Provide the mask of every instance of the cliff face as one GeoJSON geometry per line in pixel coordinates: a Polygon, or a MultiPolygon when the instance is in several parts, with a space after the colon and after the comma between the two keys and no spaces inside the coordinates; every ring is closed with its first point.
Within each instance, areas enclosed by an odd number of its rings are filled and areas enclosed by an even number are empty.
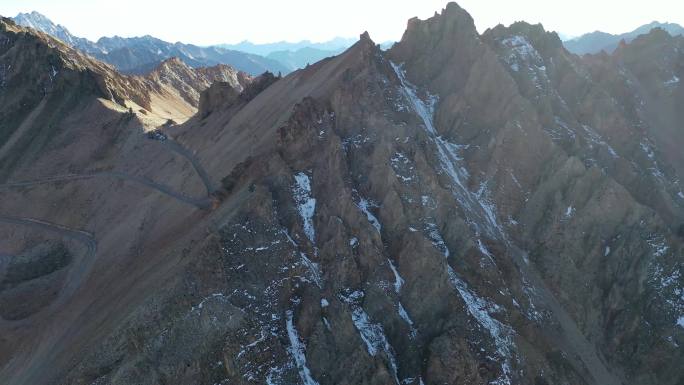
{"type": "Polygon", "coordinates": [[[524,22],[478,34],[468,13],[453,3],[429,20],[410,20],[402,41],[383,53],[365,33],[351,49],[280,79],[265,75],[248,83],[216,83],[200,96],[200,114],[183,124],[159,130],[152,140],[117,125],[116,135],[73,139],[73,133],[85,131],[77,122],[58,132],[57,141],[71,139],[70,146],[39,154],[34,162],[17,161],[0,202],[0,225],[7,252],[0,265],[0,300],[15,306],[2,315],[1,376],[11,384],[33,383],[410,384],[679,384],[683,378],[684,308],[681,247],[684,197],[679,186],[681,163],[673,148],[682,143],[674,133],[682,121],[676,103],[682,95],[680,40],[652,33],[618,49],[614,55],[578,57],[567,52],[556,35],[524,22]],[[22,184],[16,181],[51,177],[68,164],[73,175],[97,175],[97,179],[22,184]],[[99,150],[77,158],[70,149],[85,144],[99,150]],[[48,267],[36,267],[37,256],[44,256],[48,267]],[[639,52],[663,58],[655,64],[639,52]]]}

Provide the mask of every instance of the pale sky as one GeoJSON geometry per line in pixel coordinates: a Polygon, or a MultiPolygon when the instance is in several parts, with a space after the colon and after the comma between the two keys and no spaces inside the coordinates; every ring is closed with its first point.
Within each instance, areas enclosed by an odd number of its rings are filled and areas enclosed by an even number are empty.
{"type": "MultiPolygon", "coordinates": [[[[203,45],[238,42],[246,39],[257,43],[304,40],[325,41],[336,36],[355,37],[367,29],[375,42],[400,39],[409,18],[416,16],[425,19],[446,6],[446,0],[185,0],[0,0],[0,15],[12,17],[21,12],[39,11],[56,23],[64,25],[75,35],[95,40],[102,36],[139,36],[148,34],[172,42],[178,41],[203,45]]],[[[613,33],[627,32],[652,21],[675,22],[684,25],[684,0],[567,0],[563,1],[539,0],[462,0],[457,2],[472,15],[480,32],[499,23],[507,25],[518,20],[544,24],[546,29],[573,36],[597,30],[613,33]]]]}

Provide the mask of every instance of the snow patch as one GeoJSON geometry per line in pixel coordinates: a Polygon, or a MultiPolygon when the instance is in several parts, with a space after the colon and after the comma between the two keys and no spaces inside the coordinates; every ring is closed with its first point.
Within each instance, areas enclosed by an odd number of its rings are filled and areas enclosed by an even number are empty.
{"type": "Polygon", "coordinates": [[[571,218],[573,215],[575,211],[575,208],[572,206],[568,206],[565,212],[564,217],[567,219],[571,218]]]}
{"type": "Polygon", "coordinates": [[[293,195],[303,222],[304,232],[312,244],[315,244],[315,231],[313,223],[313,217],[315,212],[316,200],[312,196],[311,191],[310,178],[303,172],[294,175],[295,179],[295,185],[293,188],[293,195]]]}
{"type": "Polygon", "coordinates": [[[666,80],[665,85],[670,86],[677,84],[680,82],[680,78],[675,75],[673,75],[673,77],[667,81],[666,80]]]}
{"type": "Polygon", "coordinates": [[[410,336],[413,340],[417,335],[417,331],[412,320],[410,318],[408,314],[405,309],[401,303],[402,302],[398,302],[398,313],[402,319],[406,322],[410,329],[410,336]]]}
{"type": "Polygon", "coordinates": [[[286,324],[290,346],[288,350],[294,359],[298,369],[300,377],[304,385],[318,385],[318,382],[314,380],[309,369],[308,369],[305,355],[306,349],[305,344],[301,341],[293,322],[293,312],[289,309],[286,313],[286,324]]]}
{"type": "Polygon", "coordinates": [[[477,296],[457,274],[448,264],[448,270],[449,280],[453,287],[459,292],[465,303],[468,311],[479,324],[488,331],[495,344],[497,357],[501,362],[503,375],[489,384],[504,385],[510,385],[512,382],[511,378],[512,372],[511,359],[514,348],[513,339],[512,340],[513,331],[509,326],[504,324],[490,316],[490,313],[496,312],[500,310],[499,306],[484,299],[477,296]]]}
{"type": "MultiPolygon", "coordinates": [[[[603,139],[600,135],[589,126],[585,125],[581,125],[583,129],[587,135],[587,139],[592,143],[605,147],[613,158],[617,158],[619,157],[615,150],[605,141],[603,139]]],[[[591,148],[591,143],[590,146],[591,148]]]]}
{"type": "Polygon", "coordinates": [[[540,90],[549,82],[545,64],[543,59],[539,53],[529,41],[524,36],[516,35],[501,40],[501,44],[508,49],[509,53],[503,59],[510,67],[515,72],[521,72],[524,66],[535,87],[540,90]]]}
{"type": "Polygon", "coordinates": [[[303,263],[309,271],[313,280],[319,288],[322,288],[322,273],[318,264],[312,261],[302,252],[299,252],[303,263]]]}
{"type": "Polygon", "coordinates": [[[477,240],[478,248],[482,254],[486,256],[491,260],[493,261],[493,257],[489,250],[486,247],[481,240],[481,239],[478,238],[477,240]]]}
{"type": "Polygon", "coordinates": [[[656,236],[652,236],[646,241],[651,247],[654,253],[654,257],[660,257],[666,254],[669,248],[665,242],[665,240],[660,237],[656,236]]]}
{"type": "Polygon", "coordinates": [[[436,224],[432,223],[425,223],[425,232],[427,236],[431,241],[433,245],[436,248],[441,251],[443,255],[447,258],[450,256],[450,252],[443,238],[437,228],[436,224]]]}
{"type": "Polygon", "coordinates": [[[388,259],[388,262],[391,269],[394,274],[395,278],[395,284],[394,282],[395,291],[398,295],[399,294],[403,284],[405,282],[401,276],[400,275],[396,267],[390,259],[388,259]]]}
{"type": "Polygon", "coordinates": [[[394,377],[396,383],[399,384],[398,371],[394,350],[388,341],[382,327],[379,323],[373,323],[368,315],[360,305],[360,300],[366,295],[361,291],[357,290],[346,296],[340,295],[340,299],[351,306],[352,312],[352,320],[370,356],[376,356],[380,351],[384,352],[387,359],[389,367],[394,377]]]}
{"type": "MultiPolygon", "coordinates": [[[[318,287],[322,289],[322,272],[319,265],[308,258],[305,253],[299,251],[300,257],[303,265],[308,268],[310,275],[311,273],[311,278],[318,287]]],[[[282,229],[281,232],[294,247],[299,250],[300,248],[296,241],[291,237],[289,233],[286,229],[282,229]]]]}
{"type": "Polygon", "coordinates": [[[381,233],[381,225],[379,220],[370,212],[370,208],[375,208],[379,207],[377,204],[360,196],[359,197],[359,201],[356,205],[366,216],[370,224],[376,229],[378,233],[381,233]]]}

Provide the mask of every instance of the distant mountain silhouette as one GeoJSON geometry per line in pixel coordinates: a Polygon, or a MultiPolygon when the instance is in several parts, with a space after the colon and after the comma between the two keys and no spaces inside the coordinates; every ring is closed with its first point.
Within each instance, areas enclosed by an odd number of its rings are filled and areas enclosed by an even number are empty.
{"type": "Polygon", "coordinates": [[[331,51],[340,52],[348,48],[358,40],[357,38],[349,38],[337,37],[333,39],[325,42],[316,43],[306,40],[295,42],[288,42],[284,41],[271,43],[259,44],[248,41],[244,41],[236,44],[221,44],[220,47],[264,56],[268,56],[272,53],[282,51],[297,51],[306,48],[325,51],[331,51]]]}
{"type": "Polygon", "coordinates": [[[613,52],[621,40],[625,40],[625,42],[630,42],[640,35],[646,34],[655,28],[660,28],[666,31],[673,36],[684,35],[684,27],[674,23],[662,23],[655,21],[654,22],[641,26],[633,31],[617,35],[607,33],[599,31],[585,34],[577,38],[565,41],[564,44],[567,49],[572,52],[578,54],[597,53],[603,50],[609,53],[613,52]]]}
{"type": "Polygon", "coordinates": [[[284,65],[291,70],[295,70],[317,62],[325,58],[336,55],[344,51],[344,49],[334,50],[324,50],[311,47],[305,47],[292,51],[290,50],[276,51],[269,53],[267,57],[271,59],[276,60],[284,65]]]}

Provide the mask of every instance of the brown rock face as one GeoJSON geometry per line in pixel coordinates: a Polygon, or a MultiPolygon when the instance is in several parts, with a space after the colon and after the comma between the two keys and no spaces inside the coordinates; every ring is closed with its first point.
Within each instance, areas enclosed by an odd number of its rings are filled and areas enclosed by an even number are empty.
{"type": "Polygon", "coordinates": [[[223,105],[229,105],[235,101],[240,94],[240,91],[228,82],[218,81],[211,84],[211,86],[200,94],[198,115],[203,119],[216,109],[223,105]]]}
{"type": "Polygon", "coordinates": [[[219,81],[215,82],[205,91],[201,93],[199,101],[199,109],[198,116],[203,119],[213,112],[221,109],[226,110],[232,108],[238,108],[247,103],[278,79],[272,74],[267,72],[257,77],[244,82],[245,86],[231,82],[219,81]]]}
{"type": "MultiPolygon", "coordinates": [[[[42,147],[25,156],[10,139],[41,112],[42,97],[25,73],[16,39],[37,39],[9,25],[0,37],[0,60],[22,70],[7,77],[18,94],[0,90],[0,111],[13,111],[18,120],[1,126],[10,133],[0,138],[5,180],[0,189],[0,376],[7,384],[406,384],[497,384],[678,385],[684,380],[684,288],[681,225],[684,221],[684,196],[678,183],[683,167],[674,148],[684,145],[675,128],[681,126],[683,41],[655,31],[619,48],[615,54],[579,57],[566,52],[556,34],[523,22],[478,33],[467,12],[452,3],[429,20],[411,20],[401,42],[385,53],[365,33],[350,50],[279,79],[269,74],[246,82],[216,81],[199,97],[199,115],[187,122],[146,136],[135,129],[141,124],[121,110],[104,108],[96,91],[81,99],[41,132],[42,147]],[[17,110],[13,97],[35,96],[31,109],[17,110]]],[[[184,71],[173,61],[158,71],[155,82],[184,71]]],[[[195,84],[180,75],[165,84],[195,84]]],[[[104,83],[145,81],[116,76],[104,83]]],[[[96,78],[81,85],[100,89],[96,78]]]]}

